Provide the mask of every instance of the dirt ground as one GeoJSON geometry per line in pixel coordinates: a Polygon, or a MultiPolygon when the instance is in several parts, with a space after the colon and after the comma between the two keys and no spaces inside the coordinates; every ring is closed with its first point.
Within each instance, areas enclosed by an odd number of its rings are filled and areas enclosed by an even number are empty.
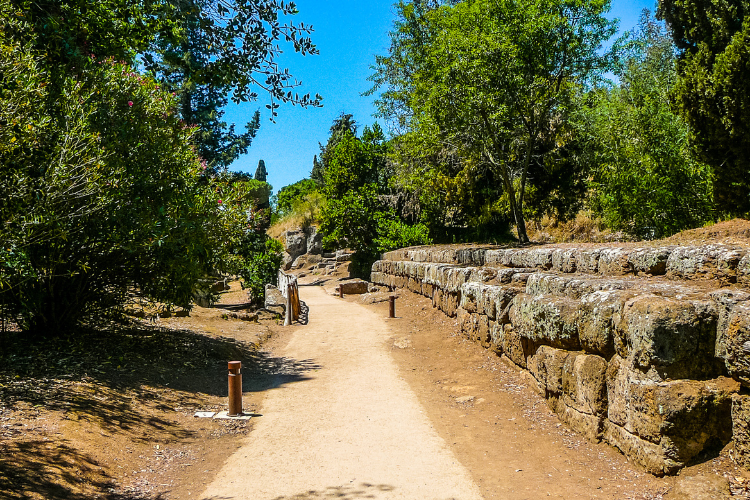
{"type": "MultiPolygon", "coordinates": [[[[122,500],[194,498],[237,447],[240,439],[252,429],[253,421],[228,421],[194,418],[197,410],[215,411],[226,409],[227,381],[227,360],[243,360],[244,412],[257,412],[265,390],[276,383],[277,375],[286,362],[271,355],[279,329],[277,321],[247,322],[233,319],[225,309],[196,307],[190,317],[135,322],[129,327],[104,327],[63,340],[28,339],[16,332],[8,332],[0,364],[0,499],[103,499],[122,500]]],[[[236,288],[223,296],[222,304],[243,302],[244,294],[236,288]]]]}
{"type": "MultiPolygon", "coordinates": [[[[2,341],[0,353],[0,499],[86,499],[129,500],[190,499],[199,496],[260,419],[232,422],[194,418],[195,411],[226,409],[226,361],[242,359],[245,410],[262,416],[264,395],[279,384],[300,377],[295,361],[275,355],[290,341],[292,332],[304,327],[284,328],[273,318],[251,323],[232,318],[227,309],[196,307],[190,317],[135,322],[127,327],[106,326],[59,340],[30,339],[11,330],[2,341]]],[[[734,498],[750,498],[750,474],[733,466],[731,446],[701,456],[677,478],[654,478],[629,462],[615,449],[605,444],[591,444],[565,427],[530,388],[529,381],[509,362],[460,337],[457,323],[431,307],[428,299],[400,290],[395,320],[386,320],[393,340],[390,353],[436,430],[472,476],[485,498],[587,498],[660,499],[684,476],[719,474],[729,480],[734,498]]],[[[732,221],[674,236],[667,244],[703,242],[748,243],[750,225],[747,221],[732,221]]],[[[387,317],[386,293],[369,297],[347,296],[344,301],[363,302],[380,316],[387,317]]],[[[222,305],[241,303],[244,297],[237,286],[223,297],[222,305]]],[[[306,280],[330,279],[325,285],[331,289],[340,276],[326,277],[310,274],[306,280]]]]}

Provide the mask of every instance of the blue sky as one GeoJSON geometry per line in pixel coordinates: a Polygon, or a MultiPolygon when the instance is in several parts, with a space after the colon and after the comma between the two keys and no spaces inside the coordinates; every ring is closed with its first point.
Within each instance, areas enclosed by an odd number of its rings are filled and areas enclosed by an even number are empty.
{"type": "MultiPolygon", "coordinates": [[[[288,67],[293,75],[304,84],[298,93],[320,93],[324,98],[322,108],[303,109],[282,104],[275,123],[271,122],[265,108],[267,101],[262,94],[257,102],[231,106],[224,117],[226,121],[237,123],[240,130],[256,110],[260,109],[262,114],[261,127],[247,155],[240,158],[231,166],[231,170],[254,173],[260,159],[264,160],[269,173],[268,180],[276,190],[309,176],[313,158],[319,151],[318,142],[326,143],[331,122],[343,112],[352,113],[360,128],[375,121],[373,117],[375,96],[365,97],[360,95],[372,86],[367,79],[376,54],[385,54],[389,45],[388,34],[394,19],[393,0],[344,1],[340,0],[296,0],[299,13],[294,19],[295,23],[303,22],[314,27],[313,40],[320,51],[320,55],[303,57],[293,53],[283,54],[279,60],[281,67],[288,67]]],[[[635,26],[644,7],[654,10],[655,0],[612,0],[611,17],[619,17],[622,32],[635,26]]]]}

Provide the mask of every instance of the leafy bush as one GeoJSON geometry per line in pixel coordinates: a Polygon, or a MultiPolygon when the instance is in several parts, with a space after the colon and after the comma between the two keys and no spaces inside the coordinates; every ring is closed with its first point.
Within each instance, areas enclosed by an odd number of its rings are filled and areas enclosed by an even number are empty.
{"type": "Polygon", "coordinates": [[[646,15],[641,22],[641,28],[621,77],[621,85],[599,93],[592,108],[584,111],[583,120],[588,122],[596,143],[595,172],[592,184],[592,209],[602,216],[608,227],[625,231],[638,237],[657,237],[668,236],[686,228],[697,227],[712,219],[712,177],[709,167],[698,160],[689,143],[690,130],[685,122],[672,111],[670,96],[677,78],[675,67],[675,48],[665,28],[646,15]]]}
{"type": "Polygon", "coordinates": [[[193,130],[184,126],[176,115],[175,97],[162,91],[157,83],[134,72],[129,66],[109,60],[85,65],[76,74],[63,77],[56,85],[50,85],[47,73],[29,49],[0,38],[0,122],[1,126],[0,175],[4,196],[0,209],[4,224],[0,229],[4,248],[0,262],[1,290],[7,311],[24,329],[59,334],[82,320],[99,318],[125,302],[130,290],[150,299],[188,308],[205,275],[221,267],[226,253],[225,245],[243,225],[245,214],[243,189],[228,189],[218,180],[202,176],[203,168],[190,143],[193,130]]]}

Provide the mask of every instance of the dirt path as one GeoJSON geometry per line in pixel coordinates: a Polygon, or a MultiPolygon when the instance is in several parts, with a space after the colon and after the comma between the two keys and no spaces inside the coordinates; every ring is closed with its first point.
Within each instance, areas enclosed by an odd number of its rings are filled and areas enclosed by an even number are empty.
{"type": "Polygon", "coordinates": [[[478,488],[430,423],[413,392],[400,376],[396,365],[388,352],[391,333],[385,320],[367,308],[331,297],[318,287],[303,287],[300,295],[310,308],[309,324],[297,329],[281,355],[318,368],[307,371],[304,379],[293,384],[281,385],[269,393],[263,405],[263,413],[243,446],[231,457],[201,498],[229,498],[261,500],[343,498],[462,500],[482,499],[478,488]]]}

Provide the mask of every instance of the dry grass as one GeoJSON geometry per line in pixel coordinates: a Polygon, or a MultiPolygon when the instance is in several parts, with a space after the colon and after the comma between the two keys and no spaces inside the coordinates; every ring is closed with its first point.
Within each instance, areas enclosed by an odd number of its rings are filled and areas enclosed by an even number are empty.
{"type": "Polygon", "coordinates": [[[598,243],[631,241],[632,239],[627,234],[620,232],[614,232],[606,228],[603,222],[588,211],[580,211],[572,221],[560,222],[548,216],[539,221],[528,221],[527,226],[527,233],[531,241],[542,243],[598,243]]]}

